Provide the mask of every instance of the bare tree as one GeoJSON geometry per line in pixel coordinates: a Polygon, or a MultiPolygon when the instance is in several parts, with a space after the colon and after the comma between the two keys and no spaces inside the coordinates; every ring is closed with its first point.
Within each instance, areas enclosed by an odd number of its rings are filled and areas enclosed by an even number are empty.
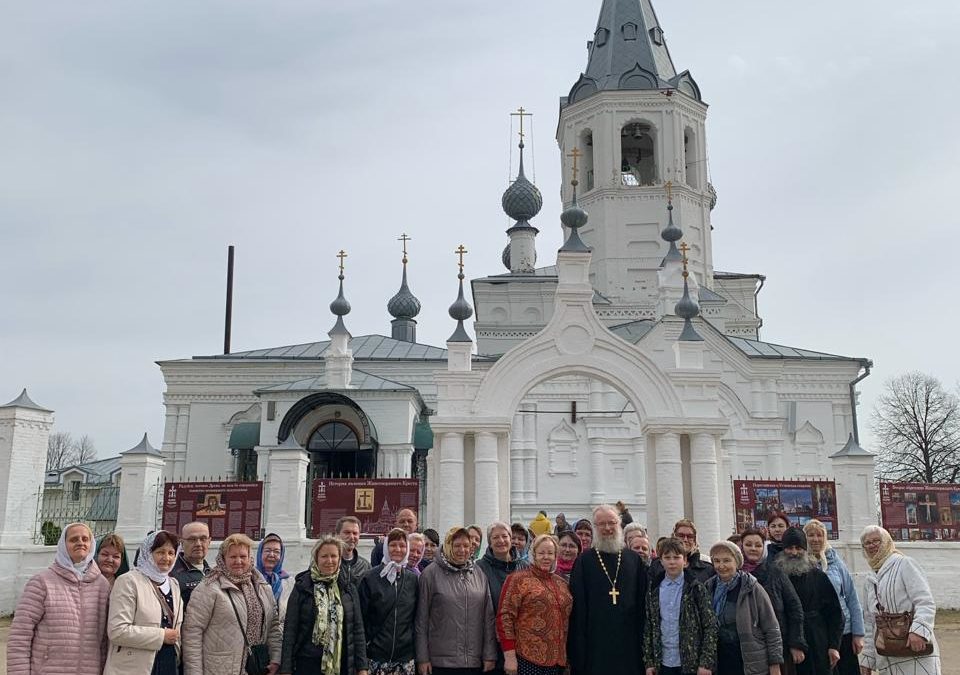
{"type": "Polygon", "coordinates": [[[48,442],[46,468],[47,471],[58,470],[70,465],[74,444],[73,438],[71,432],[52,432],[48,438],[48,442]]]}
{"type": "Polygon", "coordinates": [[[63,469],[67,467],[92,461],[96,459],[96,451],[93,441],[88,435],[84,435],[78,440],[73,438],[71,432],[54,432],[49,435],[48,440],[46,471],[63,469]]]}
{"type": "Polygon", "coordinates": [[[931,483],[955,483],[960,477],[960,400],[956,394],[946,391],[937,378],[918,372],[910,372],[890,379],[885,384],[885,391],[879,398],[872,413],[871,427],[879,443],[877,462],[878,474],[882,479],[931,483]]]}

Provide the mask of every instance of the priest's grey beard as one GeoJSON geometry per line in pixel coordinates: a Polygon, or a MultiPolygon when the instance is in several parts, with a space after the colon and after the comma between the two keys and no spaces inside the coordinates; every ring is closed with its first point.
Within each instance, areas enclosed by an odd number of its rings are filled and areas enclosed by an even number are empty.
{"type": "Polygon", "coordinates": [[[804,574],[813,569],[813,563],[807,554],[802,554],[795,557],[783,552],[776,559],[776,565],[789,576],[799,576],[804,574]]]}
{"type": "Polygon", "coordinates": [[[618,527],[614,535],[607,537],[602,536],[598,533],[595,537],[593,542],[593,546],[597,551],[615,554],[624,548],[624,542],[622,529],[618,527]]]}

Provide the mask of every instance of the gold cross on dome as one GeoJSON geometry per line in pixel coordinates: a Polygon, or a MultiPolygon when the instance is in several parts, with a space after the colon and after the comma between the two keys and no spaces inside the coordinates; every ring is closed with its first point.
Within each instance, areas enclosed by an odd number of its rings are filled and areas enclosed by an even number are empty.
{"type": "Polygon", "coordinates": [[[665,185],[668,202],[672,202],[672,190],[673,182],[668,180],[664,185],[665,185]]]}
{"type": "Polygon", "coordinates": [[[517,112],[511,112],[510,115],[519,117],[519,137],[522,142],[524,138],[523,123],[523,118],[527,116],[532,117],[532,113],[527,112],[521,105],[517,112]]]}
{"type": "Polygon", "coordinates": [[[572,171],[573,175],[573,183],[574,185],[578,184],[578,174],[579,170],[578,165],[578,160],[583,154],[576,145],[571,152],[567,154],[568,157],[572,157],[573,161],[572,171]]]}
{"type": "Polygon", "coordinates": [[[345,251],[341,249],[336,256],[339,258],[339,270],[342,275],[344,268],[344,259],[349,256],[345,251]]]}
{"type": "Polygon", "coordinates": [[[408,261],[407,256],[407,242],[413,239],[404,233],[397,240],[402,242],[403,250],[403,257],[402,261],[405,265],[408,261]]]}
{"type": "Polygon", "coordinates": [[[459,268],[459,272],[462,274],[464,266],[463,258],[464,254],[469,253],[462,243],[461,243],[455,251],[455,253],[459,255],[459,260],[458,264],[459,268]]]}
{"type": "Polygon", "coordinates": [[[687,252],[691,249],[685,242],[681,242],[680,246],[678,247],[682,255],[683,275],[684,279],[688,277],[688,261],[687,252]]]}

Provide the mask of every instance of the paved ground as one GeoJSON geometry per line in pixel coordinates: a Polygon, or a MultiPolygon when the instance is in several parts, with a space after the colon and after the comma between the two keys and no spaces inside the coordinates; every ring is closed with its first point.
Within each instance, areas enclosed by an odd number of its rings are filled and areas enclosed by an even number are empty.
{"type": "MultiPolygon", "coordinates": [[[[941,648],[941,657],[942,675],[960,675],[960,611],[951,611],[938,613],[936,634],[941,648]]],[[[0,675],[6,675],[6,645],[10,622],[10,618],[0,618],[0,671],[0,675]]]]}

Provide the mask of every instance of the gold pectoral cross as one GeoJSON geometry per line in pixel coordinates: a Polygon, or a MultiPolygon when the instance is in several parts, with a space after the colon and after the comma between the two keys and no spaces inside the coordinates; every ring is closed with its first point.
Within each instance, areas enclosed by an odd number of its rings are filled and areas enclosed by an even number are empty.
{"type": "Polygon", "coordinates": [[[617,605],[617,597],[618,597],[620,593],[616,588],[612,588],[610,592],[608,594],[610,595],[612,599],[612,603],[614,606],[617,605]]]}

